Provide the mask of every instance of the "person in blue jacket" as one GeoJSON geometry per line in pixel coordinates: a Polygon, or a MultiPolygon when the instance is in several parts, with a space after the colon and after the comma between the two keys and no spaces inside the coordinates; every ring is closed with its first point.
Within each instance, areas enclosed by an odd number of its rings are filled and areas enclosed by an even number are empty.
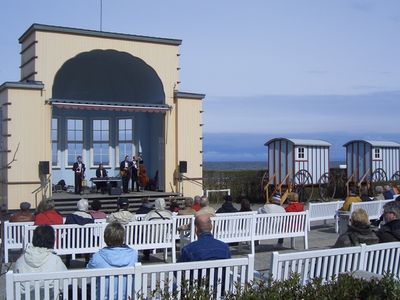
{"type": "MultiPolygon", "coordinates": [[[[124,244],[125,236],[125,231],[123,226],[117,222],[112,222],[106,226],[104,233],[104,240],[107,246],[93,255],[87,266],[88,269],[105,268],[115,268],[130,267],[134,266],[137,261],[138,263],[138,251],[124,244]]],[[[106,290],[105,299],[118,299],[118,279],[115,277],[114,286],[114,297],[108,295],[109,284],[109,280],[107,277],[105,286],[106,290]]],[[[123,281],[123,295],[122,299],[127,299],[128,296],[132,296],[133,290],[131,292],[127,292],[126,283],[126,276],[123,281]]],[[[97,297],[99,300],[100,294],[99,286],[101,280],[97,279],[96,289],[97,297]]]]}

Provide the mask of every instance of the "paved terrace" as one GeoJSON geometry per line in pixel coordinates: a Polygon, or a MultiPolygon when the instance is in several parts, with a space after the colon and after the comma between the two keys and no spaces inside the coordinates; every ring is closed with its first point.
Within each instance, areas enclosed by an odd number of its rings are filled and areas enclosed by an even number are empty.
{"type": "MultiPolygon", "coordinates": [[[[304,250],[303,238],[296,238],[296,249],[290,249],[290,239],[284,239],[284,248],[278,249],[275,246],[278,240],[261,241],[260,245],[256,246],[255,269],[262,273],[267,273],[270,268],[270,263],[272,252],[277,251],[285,253],[304,250]]],[[[322,249],[330,248],[335,242],[338,236],[335,232],[334,222],[332,221],[326,224],[322,221],[320,222],[314,222],[308,237],[309,243],[309,250],[322,249]]],[[[233,257],[237,257],[245,254],[250,253],[250,249],[244,245],[239,253],[237,246],[231,246],[231,252],[233,257]]],[[[160,252],[155,255],[151,255],[150,262],[143,262],[143,264],[156,264],[163,263],[163,254],[160,252]]],[[[86,267],[83,261],[78,260],[73,263],[71,267],[81,268],[86,267]]],[[[1,275],[0,282],[0,291],[5,291],[5,275],[1,275]]],[[[14,252],[10,257],[10,261],[15,261],[20,254],[14,252]]],[[[3,264],[1,270],[2,274],[7,271],[8,266],[3,264]]],[[[6,299],[4,293],[0,293],[0,300],[6,299]]],[[[251,209],[256,210],[261,206],[259,205],[253,205],[251,209]]],[[[179,257],[179,251],[176,256],[179,257]]],[[[239,204],[234,206],[239,207],[239,204]]]]}

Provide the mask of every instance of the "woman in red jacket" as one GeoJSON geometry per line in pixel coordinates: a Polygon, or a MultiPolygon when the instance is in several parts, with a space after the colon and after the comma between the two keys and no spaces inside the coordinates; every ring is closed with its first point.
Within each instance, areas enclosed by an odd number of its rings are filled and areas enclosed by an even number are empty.
{"type": "Polygon", "coordinates": [[[34,225],[56,225],[63,224],[63,217],[53,208],[55,208],[55,204],[53,200],[51,199],[44,199],[39,203],[38,208],[38,212],[39,212],[35,217],[34,225]]]}
{"type": "Polygon", "coordinates": [[[293,192],[290,192],[288,196],[288,200],[289,204],[288,205],[285,209],[286,212],[300,212],[304,211],[304,206],[303,204],[298,202],[298,200],[299,198],[297,193],[293,192]]]}

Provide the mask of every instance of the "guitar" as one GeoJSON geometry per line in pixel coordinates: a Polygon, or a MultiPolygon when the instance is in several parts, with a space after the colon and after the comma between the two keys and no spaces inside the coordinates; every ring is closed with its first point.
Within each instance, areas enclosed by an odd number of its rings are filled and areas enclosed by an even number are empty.
{"type": "Polygon", "coordinates": [[[125,168],[121,170],[120,171],[119,173],[121,177],[127,177],[125,176],[129,175],[130,172],[132,168],[132,165],[131,165],[127,168],[125,168]]]}

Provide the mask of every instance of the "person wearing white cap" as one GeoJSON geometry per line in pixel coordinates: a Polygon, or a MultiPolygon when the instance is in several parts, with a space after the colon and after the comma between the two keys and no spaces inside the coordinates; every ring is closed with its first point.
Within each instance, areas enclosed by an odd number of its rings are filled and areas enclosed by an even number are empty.
{"type": "Polygon", "coordinates": [[[92,217],[88,211],[89,204],[87,199],[86,199],[81,198],[77,203],[77,208],[78,210],[71,214],[70,214],[66,217],[65,224],[73,224],[84,225],[90,223],[94,223],[94,221],[92,217]]]}
{"type": "MultiPolygon", "coordinates": [[[[261,214],[267,214],[282,213],[286,213],[285,209],[281,206],[281,198],[279,194],[275,194],[272,198],[270,203],[266,203],[264,206],[258,209],[258,213],[261,214]]],[[[282,248],[283,246],[283,238],[279,238],[276,247],[278,248],[282,248]]]]}

